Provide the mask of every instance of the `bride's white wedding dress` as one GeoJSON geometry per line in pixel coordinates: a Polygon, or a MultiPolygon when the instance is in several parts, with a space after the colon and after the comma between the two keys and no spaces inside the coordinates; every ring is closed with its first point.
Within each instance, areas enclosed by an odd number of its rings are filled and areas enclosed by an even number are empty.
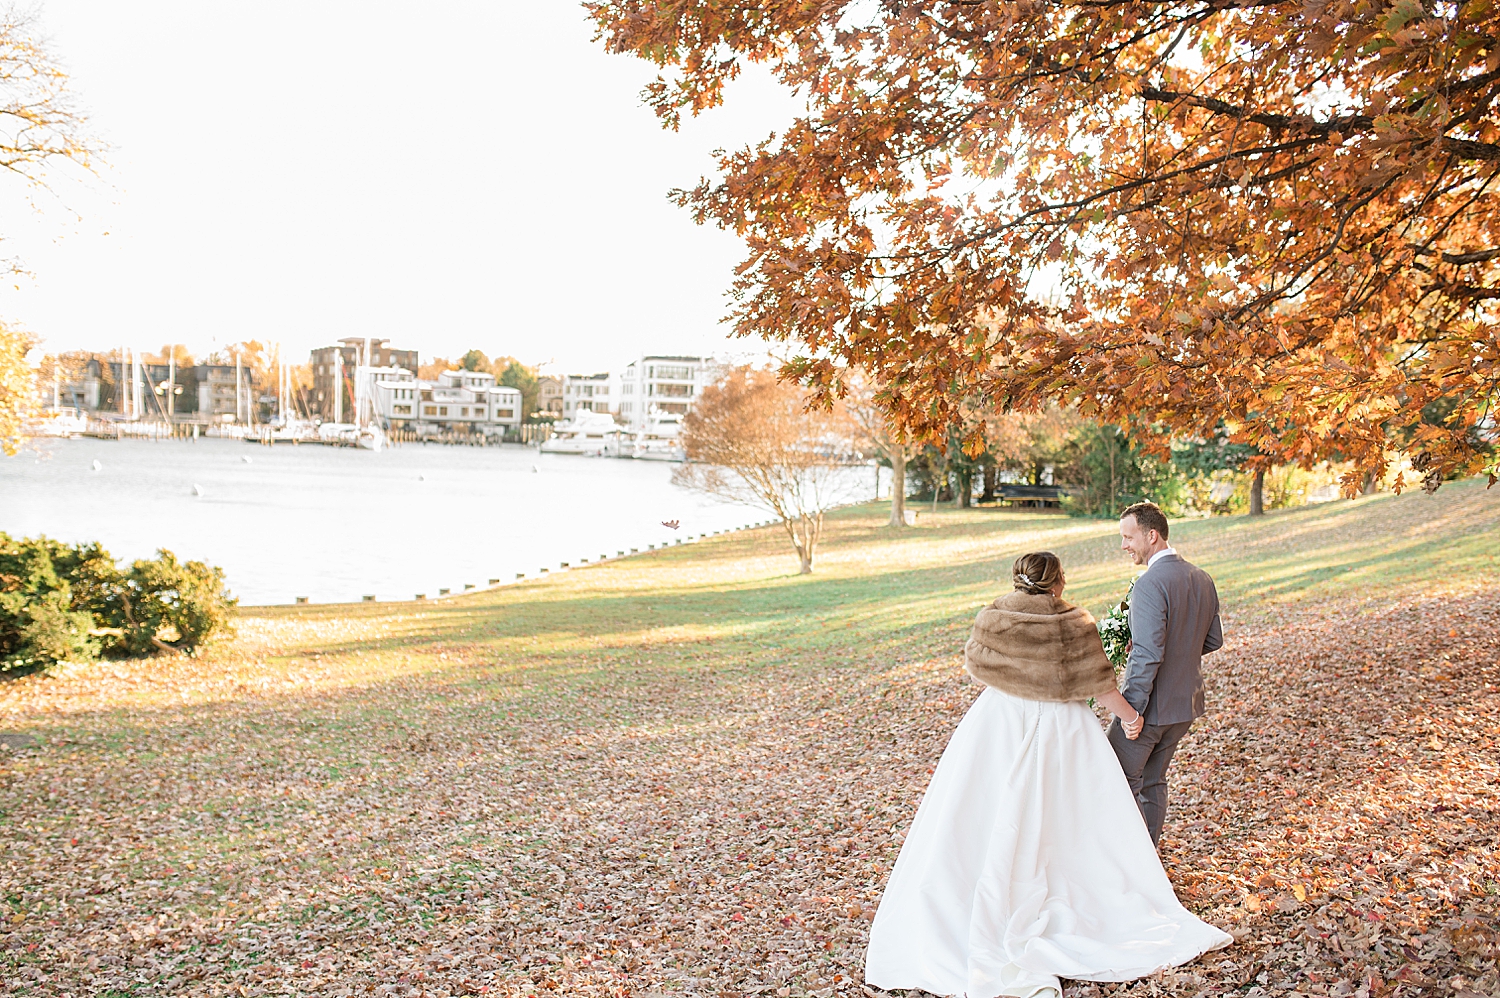
{"type": "Polygon", "coordinates": [[[1230,944],[1232,937],[1191,915],[1176,899],[1114,753],[1093,712],[1083,702],[1057,703],[1024,700],[987,687],[958,726],[938,765],[897,860],[872,927],[866,962],[866,982],[882,988],[919,988],[935,994],[983,998],[1040,996],[1061,990],[1058,978],[1126,982],[1230,944]]]}

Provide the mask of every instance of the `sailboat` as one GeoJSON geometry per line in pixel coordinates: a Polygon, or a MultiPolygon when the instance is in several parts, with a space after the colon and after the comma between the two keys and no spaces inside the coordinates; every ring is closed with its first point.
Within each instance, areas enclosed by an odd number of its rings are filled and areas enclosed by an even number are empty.
{"type": "Polygon", "coordinates": [[[355,445],[362,449],[379,451],[388,446],[387,438],[376,414],[371,390],[374,374],[371,364],[371,340],[367,337],[365,341],[363,363],[356,367],[355,402],[357,431],[354,438],[355,445]]]}
{"type": "Polygon", "coordinates": [[[363,449],[378,451],[388,446],[388,441],[383,429],[373,420],[359,428],[356,438],[356,446],[363,449]]]}

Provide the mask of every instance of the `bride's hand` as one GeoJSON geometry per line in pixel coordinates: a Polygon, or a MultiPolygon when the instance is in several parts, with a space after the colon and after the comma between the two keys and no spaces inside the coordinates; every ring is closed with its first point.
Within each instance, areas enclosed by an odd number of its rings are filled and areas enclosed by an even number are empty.
{"type": "Polygon", "coordinates": [[[1096,698],[1115,718],[1128,738],[1134,740],[1139,737],[1144,725],[1144,717],[1117,691],[1110,691],[1096,698]],[[1127,716],[1131,716],[1134,720],[1126,721],[1127,716]]]}

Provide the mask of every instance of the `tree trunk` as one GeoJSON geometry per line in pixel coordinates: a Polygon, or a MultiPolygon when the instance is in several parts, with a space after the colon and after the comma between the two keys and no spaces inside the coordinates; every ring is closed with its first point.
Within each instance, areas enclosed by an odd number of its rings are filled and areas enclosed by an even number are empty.
{"type": "Polygon", "coordinates": [[[1250,506],[1249,515],[1254,516],[1264,515],[1264,481],[1265,473],[1264,469],[1257,469],[1253,475],[1250,491],[1250,506]]]}
{"type": "Polygon", "coordinates": [[[1109,511],[1112,516],[1117,515],[1117,508],[1116,499],[1117,491],[1115,461],[1115,437],[1110,435],[1109,458],[1110,484],[1109,511]]]}
{"type": "Polygon", "coordinates": [[[892,467],[891,500],[891,512],[888,526],[897,527],[905,527],[905,500],[906,458],[904,446],[894,450],[890,456],[892,467]]]}
{"type": "Polygon", "coordinates": [[[805,513],[800,516],[801,539],[798,549],[800,560],[800,569],[799,574],[811,574],[813,570],[813,564],[815,549],[820,532],[821,522],[821,513],[815,521],[805,513]]]}
{"type": "Polygon", "coordinates": [[[1363,480],[1361,488],[1361,494],[1367,496],[1375,494],[1378,488],[1379,482],[1374,472],[1367,472],[1363,480]]]}
{"type": "Polygon", "coordinates": [[[997,480],[997,467],[993,464],[985,464],[983,471],[983,491],[980,500],[985,502],[994,501],[995,497],[995,488],[997,480]]]}
{"type": "Polygon", "coordinates": [[[952,476],[953,490],[953,504],[956,509],[969,508],[971,502],[972,486],[972,479],[971,472],[965,471],[958,471],[952,476]]]}

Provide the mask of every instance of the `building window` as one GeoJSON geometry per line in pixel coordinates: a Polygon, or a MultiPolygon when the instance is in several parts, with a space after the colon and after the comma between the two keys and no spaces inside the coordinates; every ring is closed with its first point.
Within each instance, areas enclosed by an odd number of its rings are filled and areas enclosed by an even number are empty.
{"type": "Polygon", "coordinates": [[[466,407],[461,408],[459,413],[461,417],[468,417],[469,413],[469,409],[466,407]]]}
{"type": "Polygon", "coordinates": [[[684,397],[690,397],[692,393],[692,386],[680,384],[661,384],[655,386],[655,394],[661,396],[684,397]]]}
{"type": "Polygon", "coordinates": [[[435,406],[423,406],[423,414],[426,416],[437,416],[437,410],[435,406]]]}
{"type": "Polygon", "coordinates": [[[394,411],[396,415],[411,415],[411,405],[394,405],[394,411]]]}
{"type": "Polygon", "coordinates": [[[649,377],[668,379],[691,380],[692,376],[692,368],[684,366],[655,365],[648,373],[649,377]]]}
{"type": "Polygon", "coordinates": [[[496,414],[496,418],[501,419],[511,419],[514,415],[514,409],[499,409],[496,414]]]}

